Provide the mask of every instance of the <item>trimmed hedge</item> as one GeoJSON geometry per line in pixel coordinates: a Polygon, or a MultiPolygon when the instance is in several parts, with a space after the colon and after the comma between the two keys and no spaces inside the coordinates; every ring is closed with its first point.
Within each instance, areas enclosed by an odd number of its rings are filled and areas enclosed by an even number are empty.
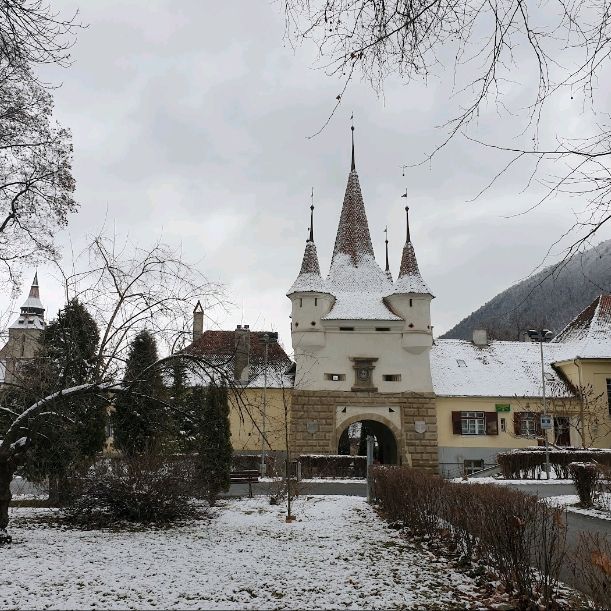
{"type": "Polygon", "coordinates": [[[549,605],[553,598],[565,552],[566,527],[562,518],[562,510],[539,502],[537,498],[521,492],[490,484],[453,483],[438,476],[405,467],[373,467],[374,494],[387,518],[409,528],[414,534],[443,539],[463,562],[479,561],[492,568],[498,575],[507,591],[513,591],[524,601],[536,601],[542,599],[549,605]]]}
{"type": "MultiPolygon", "coordinates": [[[[260,470],[261,462],[261,454],[234,454],[232,458],[232,465],[231,467],[232,471],[255,470],[260,470]]],[[[274,476],[276,472],[276,465],[275,456],[271,454],[266,454],[265,458],[266,470],[266,476],[274,476]]]]}
{"type": "MultiPolygon", "coordinates": [[[[509,479],[537,479],[537,476],[545,472],[545,447],[532,447],[498,454],[497,460],[504,478],[509,479]]],[[[550,448],[549,455],[551,468],[558,479],[571,479],[569,465],[574,462],[593,462],[611,467],[611,450],[603,449],[588,449],[569,448],[561,450],[550,448]]]]}
{"type": "Polygon", "coordinates": [[[297,459],[301,464],[301,475],[303,479],[318,478],[366,478],[367,460],[365,456],[333,455],[302,455],[297,459]]]}

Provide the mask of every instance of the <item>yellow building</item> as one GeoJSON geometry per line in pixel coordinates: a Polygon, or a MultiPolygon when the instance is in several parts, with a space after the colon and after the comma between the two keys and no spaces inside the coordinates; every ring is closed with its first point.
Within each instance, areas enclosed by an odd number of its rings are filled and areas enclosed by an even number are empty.
{"type": "MultiPolygon", "coordinates": [[[[542,442],[545,434],[540,425],[543,403],[540,343],[533,342],[488,341],[484,331],[476,331],[472,342],[461,340],[436,340],[431,352],[431,371],[436,398],[440,471],[448,477],[475,471],[496,462],[496,455],[501,451],[535,445],[542,442]]],[[[543,344],[543,355],[547,413],[552,416],[553,428],[547,432],[548,441],[557,446],[579,446],[610,447],[611,440],[611,296],[603,295],[598,298],[549,343],[543,344]]]]}
{"type": "Polygon", "coordinates": [[[198,303],[194,312],[194,340],[186,350],[191,353],[204,356],[234,379],[229,395],[230,403],[231,442],[235,453],[259,453],[263,451],[285,451],[285,423],[290,411],[290,403],[293,384],[293,377],[289,371],[292,365],[291,360],[277,341],[277,334],[264,331],[251,331],[248,325],[238,325],[235,330],[203,330],[203,310],[198,303]]]}

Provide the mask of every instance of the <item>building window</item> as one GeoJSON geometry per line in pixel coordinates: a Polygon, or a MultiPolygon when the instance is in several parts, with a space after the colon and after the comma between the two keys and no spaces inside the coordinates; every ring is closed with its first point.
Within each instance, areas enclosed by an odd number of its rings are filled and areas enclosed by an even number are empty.
{"type": "Polygon", "coordinates": [[[609,415],[611,415],[611,378],[607,378],[606,381],[607,391],[608,407],[609,415]]]}
{"type": "Polygon", "coordinates": [[[303,305],[303,299],[301,298],[300,297],[299,302],[300,307],[304,306],[303,305]]]}
{"type": "Polygon", "coordinates": [[[354,331],[354,327],[339,327],[340,331],[354,331]]]}
{"type": "Polygon", "coordinates": [[[520,420],[520,435],[525,436],[531,437],[536,435],[537,429],[535,417],[533,414],[523,414],[520,420]]]}
{"type": "Polygon", "coordinates": [[[464,475],[467,476],[472,475],[484,468],[484,459],[474,460],[470,460],[464,460],[464,475]]]}
{"type": "Polygon", "coordinates": [[[313,305],[317,306],[318,302],[318,298],[315,298],[315,304],[313,305]]]}
{"type": "Polygon", "coordinates": [[[413,305],[413,301],[410,297],[409,302],[409,306],[412,307],[413,305]]]}
{"type": "Polygon", "coordinates": [[[397,382],[401,381],[401,374],[384,374],[383,376],[383,380],[387,382],[397,382]]]}
{"type": "Polygon", "coordinates": [[[390,328],[388,327],[377,327],[375,328],[376,332],[389,332],[390,330],[390,328]]]}
{"type": "Polygon", "coordinates": [[[486,433],[484,412],[472,412],[461,412],[461,433],[464,435],[485,435],[486,433]]]}
{"type": "Polygon", "coordinates": [[[506,432],[506,419],[504,418],[500,418],[500,428],[501,432],[506,432]]]}
{"type": "Polygon", "coordinates": [[[346,374],[329,373],[325,373],[325,380],[330,381],[338,382],[339,381],[344,381],[346,376],[344,375],[346,374]]]}

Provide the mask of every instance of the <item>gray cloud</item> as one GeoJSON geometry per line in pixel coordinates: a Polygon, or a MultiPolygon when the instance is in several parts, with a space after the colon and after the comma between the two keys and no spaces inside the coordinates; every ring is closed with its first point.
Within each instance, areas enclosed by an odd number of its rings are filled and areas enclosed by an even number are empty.
{"type": "MultiPolygon", "coordinates": [[[[504,218],[529,206],[542,188],[523,193],[526,165],[519,168],[474,203],[468,203],[499,169],[504,158],[463,140],[454,140],[432,163],[401,171],[403,164],[422,160],[444,135],[436,127],[449,118],[450,79],[445,77],[408,85],[390,78],[383,97],[377,97],[365,83],[353,82],[336,117],[317,138],[307,139],[325,120],[342,85],[315,67],[316,51],[307,45],[294,51],[285,43],[280,5],[245,2],[126,2],[61,0],[56,7],[69,11],[80,5],[82,20],[90,26],[80,34],[69,70],[48,72],[48,78],[64,83],[56,94],[56,117],[73,130],[80,213],[73,217],[63,244],[82,244],[84,235],[106,222],[145,245],[162,233],[164,240],[177,245],[213,279],[226,283],[236,307],[228,314],[213,312],[217,324],[228,327],[240,322],[276,328],[290,345],[287,290],[299,268],[307,230],[310,187],[316,188],[316,239],[323,269],[328,267],[349,166],[349,113],[356,115],[357,163],[378,259],[383,260],[383,228],[389,225],[392,268],[396,276],[404,234],[404,201],[399,197],[407,185],[412,213],[412,234],[423,276],[434,292],[433,321],[439,334],[502,289],[528,274],[544,255],[553,238],[571,224],[570,204],[557,198],[530,215],[504,218]]],[[[478,129],[482,138],[511,140],[516,125],[500,119],[492,106],[481,115],[478,129]]],[[[42,276],[42,290],[52,313],[61,305],[61,291],[42,276]]],[[[553,113],[545,129],[554,130],[553,113]]],[[[579,130],[578,119],[569,129],[579,130]]]]}

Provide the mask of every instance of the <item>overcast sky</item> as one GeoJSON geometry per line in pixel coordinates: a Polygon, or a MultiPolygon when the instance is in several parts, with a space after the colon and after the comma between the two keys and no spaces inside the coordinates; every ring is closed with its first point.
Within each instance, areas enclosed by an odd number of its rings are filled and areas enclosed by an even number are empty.
{"type": "MultiPolygon", "coordinates": [[[[311,186],[315,192],[315,237],[324,274],[328,269],[350,162],[350,114],[354,111],[356,128],[356,160],[378,262],[383,263],[383,229],[388,224],[392,270],[396,278],[404,236],[403,192],[408,189],[414,243],[422,275],[435,294],[432,316],[437,336],[506,287],[528,275],[539,264],[552,241],[571,224],[575,201],[554,200],[529,215],[505,218],[528,207],[537,196],[537,189],[523,192],[527,168],[519,167],[474,203],[469,202],[507,160],[464,140],[455,140],[429,164],[401,171],[401,166],[421,160],[444,135],[437,127],[451,116],[450,75],[431,79],[427,86],[390,79],[381,98],[364,83],[352,83],[335,117],[318,137],[307,139],[326,119],[342,86],[317,66],[315,49],[307,44],[294,50],[285,42],[281,2],[179,0],[168,1],[54,0],[53,5],[68,12],[78,7],[87,29],[80,32],[70,68],[50,73],[49,78],[63,84],[55,93],[57,119],[72,129],[79,210],[60,243],[77,245],[106,222],[144,247],[159,237],[178,247],[212,279],[224,283],[235,306],[228,314],[208,311],[207,326],[229,328],[243,322],[256,329],[276,329],[290,347],[288,288],[299,270],[307,231],[311,186]]],[[[481,115],[477,132],[482,138],[510,141],[516,125],[505,125],[493,108],[481,115]]],[[[40,275],[41,295],[51,317],[61,305],[61,292],[43,268],[40,275]]],[[[549,120],[551,128],[574,120],[562,103],[549,120]]]]}

